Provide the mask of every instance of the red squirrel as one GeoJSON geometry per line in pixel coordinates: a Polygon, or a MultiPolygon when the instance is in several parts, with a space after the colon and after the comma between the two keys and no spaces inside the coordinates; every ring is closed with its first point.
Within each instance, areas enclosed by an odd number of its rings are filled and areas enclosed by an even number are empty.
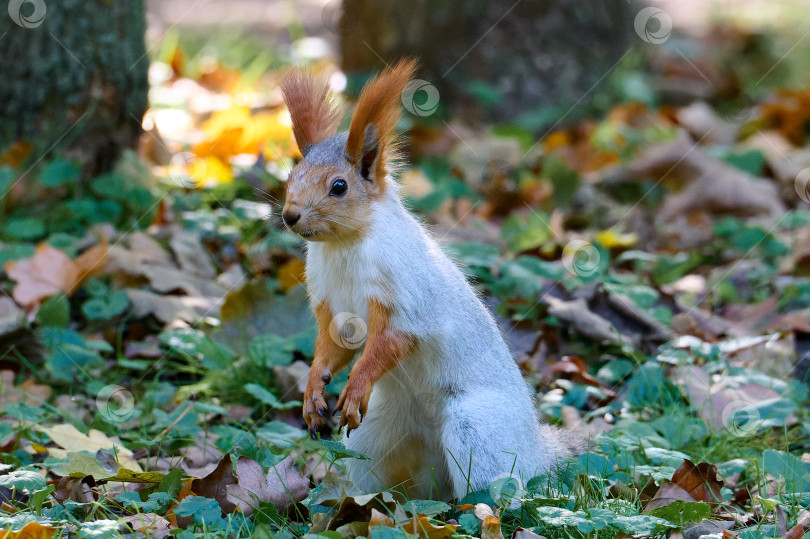
{"type": "Polygon", "coordinates": [[[557,460],[568,455],[566,435],[539,422],[532,395],[493,318],[457,266],[403,204],[391,165],[399,158],[394,128],[399,120],[401,95],[417,67],[414,61],[404,59],[367,83],[360,95],[348,132],[334,134],[341,115],[327,84],[298,69],[287,74],[280,85],[291,116],[294,135],[303,158],[290,172],[282,218],[287,228],[307,241],[306,286],[319,329],[302,411],[313,439],[324,426],[328,410],[323,391],[333,375],[350,364],[361,343],[363,347],[336,405],[341,427],[346,427],[345,446],[371,458],[347,463],[350,478],[368,493],[398,486],[417,496],[463,497],[467,492],[486,488],[495,479],[509,474],[525,479],[553,470],[557,460]],[[365,343],[356,340],[358,330],[365,332],[365,343]]]}

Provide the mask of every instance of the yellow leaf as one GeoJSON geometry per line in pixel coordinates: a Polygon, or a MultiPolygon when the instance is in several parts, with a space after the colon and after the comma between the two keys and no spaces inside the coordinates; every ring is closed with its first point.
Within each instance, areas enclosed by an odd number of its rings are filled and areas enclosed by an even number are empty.
{"type": "Polygon", "coordinates": [[[290,289],[305,282],[305,265],[300,259],[294,258],[279,268],[277,277],[282,289],[285,293],[290,289]]]}
{"type": "Polygon", "coordinates": [[[54,527],[42,525],[36,522],[29,522],[19,531],[15,532],[8,530],[4,530],[0,529],[0,538],[7,539],[48,539],[54,536],[54,534],[60,529],[54,527]]]}
{"type": "Polygon", "coordinates": [[[230,166],[224,162],[218,157],[212,156],[208,156],[201,159],[194,159],[189,162],[188,167],[187,174],[197,188],[201,188],[223,183],[230,183],[233,179],[233,175],[230,166]]]}
{"type": "Polygon", "coordinates": [[[102,432],[92,428],[87,434],[83,434],[70,423],[66,423],[50,427],[36,426],[35,428],[49,436],[53,442],[63,449],[50,448],[48,453],[57,458],[67,458],[67,453],[83,451],[94,453],[101,449],[112,451],[116,456],[120,465],[139,473],[144,472],[133,456],[133,452],[124,447],[120,440],[116,437],[110,438],[102,432]]]}
{"type": "Polygon", "coordinates": [[[598,232],[594,236],[595,240],[606,249],[621,248],[628,248],[634,246],[638,240],[638,235],[634,233],[618,234],[614,229],[609,229],[598,232]]]}

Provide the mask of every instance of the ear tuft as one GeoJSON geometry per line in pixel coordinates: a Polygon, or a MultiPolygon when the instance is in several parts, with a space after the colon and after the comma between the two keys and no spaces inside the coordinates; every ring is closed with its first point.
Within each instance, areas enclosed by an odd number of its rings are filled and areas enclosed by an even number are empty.
{"type": "Polygon", "coordinates": [[[395,138],[393,131],[399,118],[400,110],[401,93],[411,79],[416,68],[416,62],[411,59],[400,60],[394,67],[388,67],[378,76],[368,82],[361,92],[355,113],[350,126],[346,147],[346,156],[349,161],[360,166],[368,174],[373,173],[375,180],[384,177],[387,162],[394,158],[395,138]],[[373,145],[369,146],[369,133],[372,133],[373,145]],[[372,172],[371,167],[372,162],[376,162],[372,172]]]}
{"type": "Polygon", "coordinates": [[[284,100],[289,110],[293,126],[293,133],[302,155],[306,155],[311,147],[334,135],[341,115],[339,106],[335,102],[326,80],[321,79],[317,80],[310,74],[298,69],[294,69],[286,73],[283,77],[280,85],[284,100]]]}

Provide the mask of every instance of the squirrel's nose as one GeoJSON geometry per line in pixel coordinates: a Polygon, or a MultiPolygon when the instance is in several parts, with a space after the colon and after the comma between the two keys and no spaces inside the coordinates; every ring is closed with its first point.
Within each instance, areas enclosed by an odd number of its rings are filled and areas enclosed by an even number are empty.
{"type": "Polygon", "coordinates": [[[294,208],[290,208],[283,211],[282,217],[286,225],[290,227],[294,226],[299,220],[301,216],[300,211],[294,208]]]}

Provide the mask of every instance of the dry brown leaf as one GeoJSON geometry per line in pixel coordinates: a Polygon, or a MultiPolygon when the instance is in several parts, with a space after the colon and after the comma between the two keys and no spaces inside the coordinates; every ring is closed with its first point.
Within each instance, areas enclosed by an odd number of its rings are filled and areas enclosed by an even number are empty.
{"type": "Polygon", "coordinates": [[[15,301],[24,307],[33,307],[49,297],[60,293],[73,294],[87,279],[103,272],[107,258],[107,241],[102,239],[102,243],[87,250],[73,261],[64,252],[44,242],[39,244],[31,258],[6,262],[4,268],[9,277],[16,282],[12,294],[15,301]]]}
{"type": "Polygon", "coordinates": [[[98,494],[93,490],[96,485],[95,479],[90,474],[80,478],[72,477],[63,477],[60,479],[57,487],[53,494],[55,499],[61,504],[68,500],[80,503],[92,503],[98,499],[98,494]]]}
{"type": "Polygon", "coordinates": [[[250,516],[259,502],[271,502],[282,514],[290,507],[304,499],[310,491],[308,478],[300,474],[293,466],[294,462],[290,455],[265,474],[260,464],[253,460],[246,457],[240,457],[237,462],[237,484],[227,486],[228,500],[240,508],[245,515],[250,516]]]}
{"type": "Polygon", "coordinates": [[[708,156],[687,136],[681,136],[677,140],[652,146],[643,152],[640,157],[628,165],[617,166],[604,173],[601,178],[604,183],[611,184],[621,183],[631,180],[652,178],[674,188],[683,187],[680,191],[667,197],[660,213],[663,220],[694,211],[703,211],[714,214],[729,214],[743,217],[760,216],[779,218],[784,215],[785,207],[775,184],[763,178],[756,178],[733,166],[708,156]]]}
{"type": "Polygon", "coordinates": [[[371,517],[368,524],[369,528],[375,526],[379,526],[394,527],[394,523],[392,519],[387,515],[373,508],[371,512],[371,517]]]}
{"type": "Polygon", "coordinates": [[[458,526],[450,524],[435,524],[425,515],[420,514],[415,516],[402,526],[403,530],[410,534],[417,535],[421,538],[430,539],[441,539],[449,537],[453,535],[458,526]]]}
{"type": "Polygon", "coordinates": [[[154,513],[140,513],[133,515],[124,517],[119,522],[127,525],[127,527],[146,536],[161,539],[170,535],[170,524],[169,520],[154,513]]]}
{"type": "Polygon", "coordinates": [[[539,535],[535,533],[530,530],[525,529],[521,527],[517,527],[511,539],[547,539],[543,536],[539,535]]]}
{"type": "Polygon", "coordinates": [[[503,539],[503,535],[501,529],[501,522],[496,516],[486,516],[481,525],[482,530],[481,535],[481,539],[503,539]]]}
{"type": "Polygon", "coordinates": [[[136,317],[141,318],[152,316],[167,324],[180,320],[190,323],[198,322],[205,316],[209,314],[216,314],[220,303],[211,298],[184,296],[165,296],[145,290],[129,289],[125,291],[132,305],[136,317]]]}
{"type": "Polygon", "coordinates": [[[656,509],[667,506],[679,500],[687,502],[692,502],[696,501],[691,495],[678,485],[670,482],[663,482],[654,496],[645,507],[646,512],[656,509]]]}

